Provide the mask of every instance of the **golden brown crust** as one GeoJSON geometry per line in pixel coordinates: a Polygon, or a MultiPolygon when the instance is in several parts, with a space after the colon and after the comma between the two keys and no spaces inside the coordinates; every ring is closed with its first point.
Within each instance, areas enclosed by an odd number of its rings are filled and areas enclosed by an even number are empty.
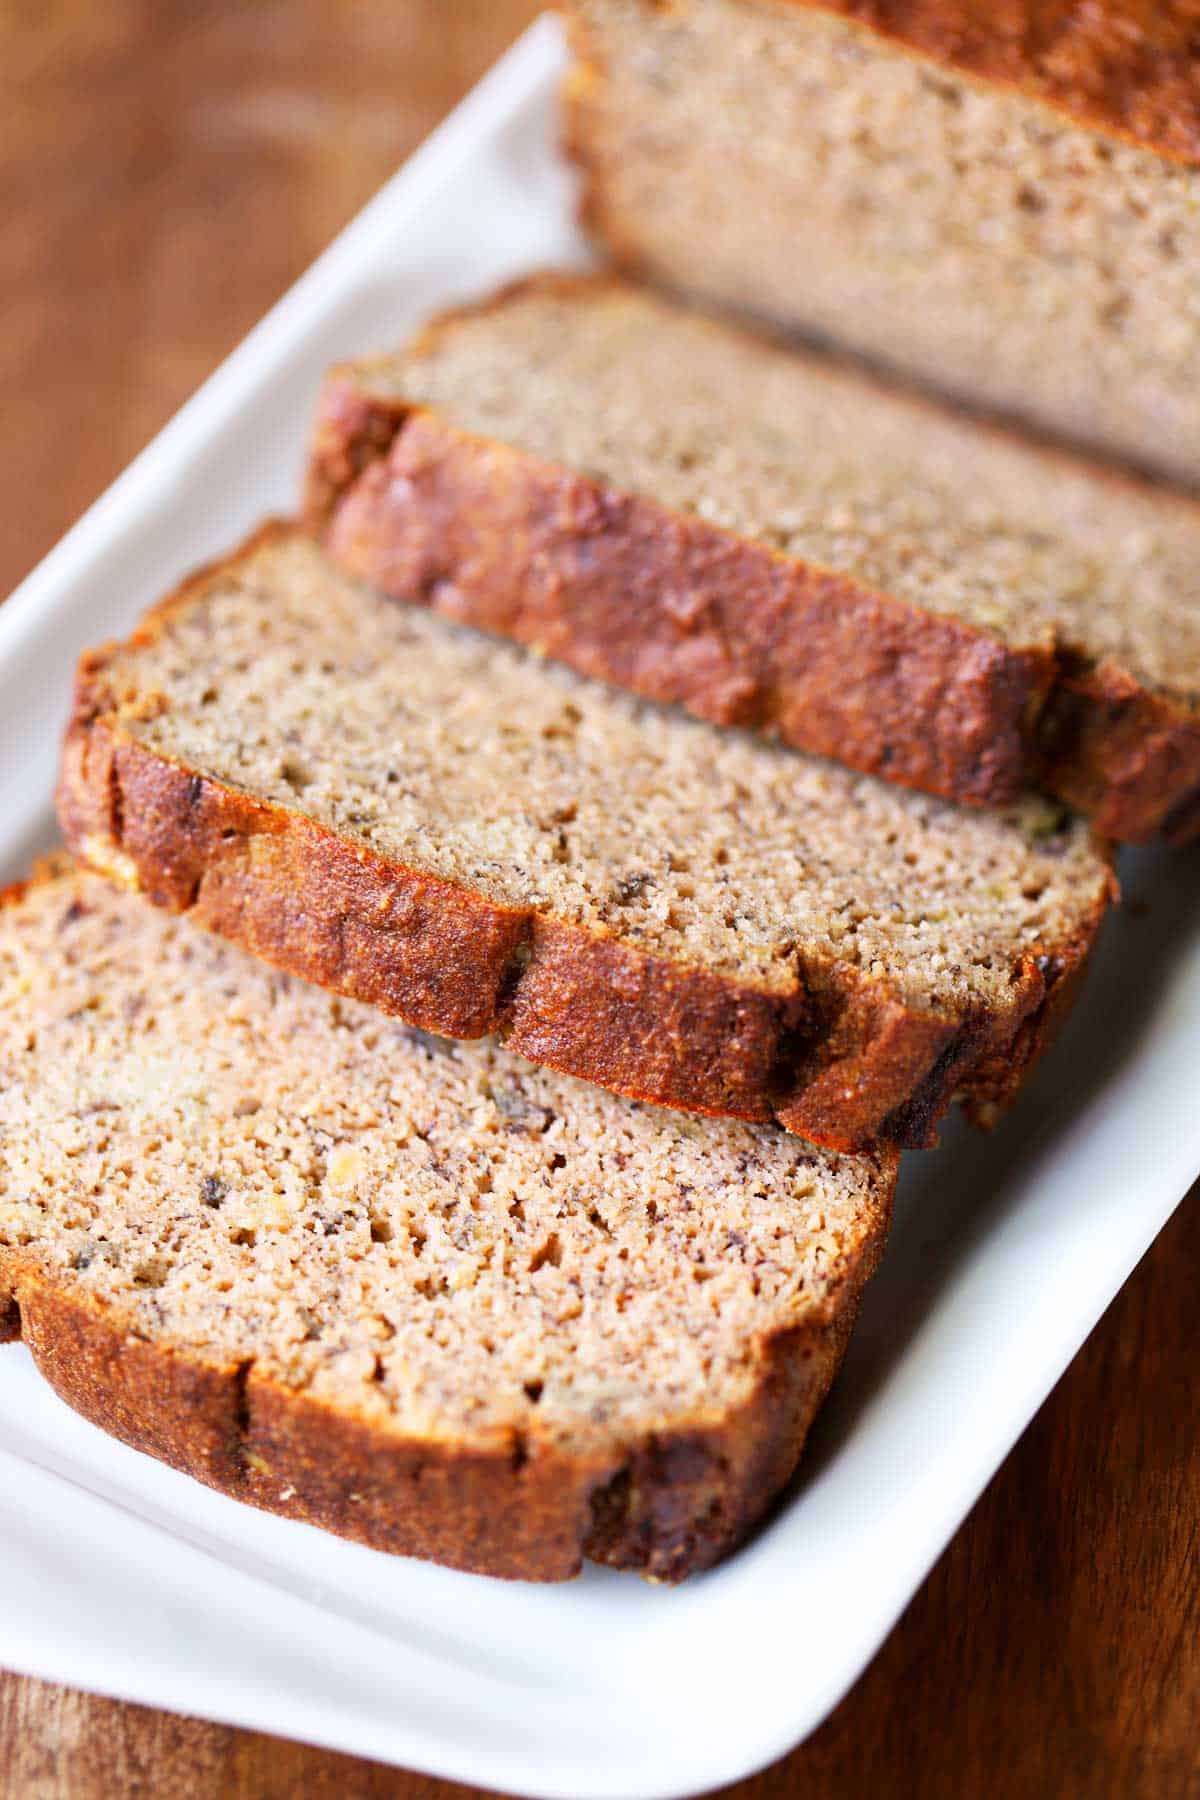
{"type": "Polygon", "coordinates": [[[834,13],[965,75],[1011,88],[1056,109],[1076,122],[1131,140],[1169,159],[1200,166],[1200,50],[1197,43],[1197,15],[1193,0],[1100,0],[1088,6],[1073,0],[783,0],[788,4],[834,13]]]}
{"type": "MultiPolygon", "coordinates": [[[[242,1479],[240,1367],[188,1357],[161,1343],[152,1343],[125,1330],[95,1303],[45,1279],[17,1253],[11,1256],[22,1337],[42,1374],[69,1405],[114,1437],[218,1489],[231,1492],[242,1479]]],[[[0,1248],[0,1262],[11,1255],[0,1248]]]]}
{"type": "Polygon", "coordinates": [[[1127,671],[1113,664],[1082,666],[1064,654],[1060,677],[1038,727],[1044,779],[1056,794],[1091,817],[1100,832],[1119,841],[1141,842],[1156,834],[1180,846],[1200,836],[1200,712],[1186,713],[1175,701],[1147,690],[1127,671]]]}
{"type": "MultiPolygon", "coordinates": [[[[907,1003],[889,984],[844,965],[798,968],[791,991],[769,991],[713,972],[672,963],[617,941],[483,896],[386,858],[285,807],[264,804],[150,750],[121,728],[106,684],[109,652],[99,650],[81,663],[59,784],[59,816],[68,842],[81,859],[282,968],[435,1032],[466,1038],[497,1032],[529,1058],[635,1098],[699,1113],[778,1123],[818,1144],[850,1151],[884,1138],[899,1145],[928,1146],[956,1092],[997,1105],[1017,1091],[1025,1067],[997,1074],[1017,1037],[1035,1047],[1055,986],[1086,958],[1108,904],[1103,894],[1071,943],[1030,946],[1013,965],[1010,1003],[1000,1016],[938,1016],[907,1003]]],[[[138,640],[151,638],[172,608],[196,593],[195,578],[142,625],[138,640]]],[[[231,559],[234,565],[263,541],[259,534],[231,559]]]]}
{"type": "MultiPolygon", "coordinates": [[[[1035,780],[1089,813],[1105,836],[1139,843],[1161,833],[1180,843],[1200,832],[1200,713],[1146,689],[1124,670],[1083,670],[1078,653],[1035,645],[1015,648],[964,621],[931,612],[725,530],[453,427],[436,414],[378,397],[350,367],[330,372],[317,410],[306,493],[306,520],[341,566],[390,595],[427,605],[445,616],[531,645],[583,672],[717,723],[750,726],[872,774],[964,803],[1003,805],[1035,780]]],[[[504,289],[473,311],[491,311],[530,286],[551,292],[603,285],[603,279],[548,273],[504,289]]],[[[436,320],[426,339],[452,328],[458,310],[436,320]]]]}
{"type": "Polygon", "coordinates": [[[710,1567],[748,1536],[790,1479],[813,1420],[829,1390],[848,1344],[859,1306],[856,1294],[832,1320],[777,1335],[766,1348],[760,1379],[750,1399],[716,1432],[711,1428],[675,1432],[638,1445],[603,1489],[593,1491],[586,1557],[612,1566],[635,1569],[655,1579],[673,1581],[710,1567]]]}
{"type": "MultiPolygon", "coordinates": [[[[834,14],[913,53],[976,80],[1006,87],[1104,134],[1127,139],[1170,160],[1200,167],[1200,51],[1197,47],[1197,16],[1193,0],[1099,0],[1087,6],[1076,0],[774,0],[778,5],[834,14]]],[[[582,32],[572,0],[558,1],[582,32]]]]}
{"type": "Polygon", "coordinates": [[[904,784],[976,803],[1004,804],[1023,791],[1031,772],[1028,725],[1049,686],[1054,662],[1048,650],[1011,650],[993,637],[668,509],[648,499],[625,495],[505,446],[475,439],[427,412],[395,417],[391,449],[370,461],[362,452],[363,434],[381,442],[381,408],[361,402],[349,377],[326,386],[309,497],[331,496],[324,542],[342,567],[393,596],[420,601],[446,616],[533,645],[579,670],[715,722],[762,728],[790,743],[904,784]],[[359,470],[339,494],[333,484],[338,466],[359,470]],[[348,435],[336,444],[339,419],[348,435]]]}
{"type": "Polygon", "coordinates": [[[15,1294],[7,1314],[41,1371],[68,1405],[111,1435],[228,1495],[388,1552],[423,1557],[460,1569],[506,1578],[547,1581],[573,1577],[585,1556],[672,1582],[713,1564],[740,1543],[790,1478],[811,1422],[844,1354],[861,1292],[883,1249],[891,1192],[866,1214],[829,1312],[756,1346],[760,1375],[748,1400],[718,1423],[697,1420],[586,1456],[534,1438],[498,1433],[478,1444],[410,1438],[333,1408],[258,1371],[253,1364],[218,1362],[128,1330],[117,1314],[40,1267],[30,1252],[0,1252],[0,1295],[15,1294]]]}

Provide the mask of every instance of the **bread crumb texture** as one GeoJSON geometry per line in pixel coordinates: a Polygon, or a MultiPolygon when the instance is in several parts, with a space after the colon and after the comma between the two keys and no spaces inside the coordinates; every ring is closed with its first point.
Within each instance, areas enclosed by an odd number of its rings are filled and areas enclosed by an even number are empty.
{"type": "Polygon", "coordinates": [[[1200,485],[1200,291],[1200,70],[1192,4],[1000,7],[803,5],[722,0],[571,0],[567,7],[578,57],[567,88],[568,135],[587,171],[589,218],[622,260],[671,284],[852,345],[943,389],[1017,414],[1200,485]]]}
{"type": "Polygon", "coordinates": [[[1032,798],[1002,815],[953,806],[639,701],[465,628],[379,598],[338,573],[306,538],[290,534],[220,569],[106,664],[103,677],[115,727],[152,751],[248,795],[330,827],[348,842],[511,907],[565,922],[673,963],[731,977],[765,993],[794,994],[808,970],[846,969],[884,983],[917,1007],[958,1018],[984,1008],[1005,1014],[1023,958],[1089,942],[1109,890],[1109,868],[1084,826],[1047,801],[1032,798]]]}
{"type": "Polygon", "coordinates": [[[930,611],[960,618],[1018,648],[1063,649],[1091,664],[1113,663],[1200,717],[1200,505],[1038,448],[838,366],[712,321],[623,283],[533,281],[492,306],[453,315],[406,352],[355,366],[363,385],[383,398],[431,408],[465,431],[503,441],[622,492],[636,494],[930,611]]]}
{"type": "Polygon", "coordinates": [[[208,1364],[245,1365],[382,1431],[459,1447],[494,1444],[498,1433],[601,1456],[638,1435],[725,1419],[761,1380],[764,1348],[778,1334],[834,1318],[879,1250],[894,1176],[894,1158],[825,1155],[772,1128],[704,1122],[618,1100],[598,1089],[530,1067],[489,1041],[464,1045],[433,1038],[287,977],[90,875],[68,871],[36,884],[0,913],[0,1290],[30,1270],[104,1309],[126,1332],[208,1364]]]}

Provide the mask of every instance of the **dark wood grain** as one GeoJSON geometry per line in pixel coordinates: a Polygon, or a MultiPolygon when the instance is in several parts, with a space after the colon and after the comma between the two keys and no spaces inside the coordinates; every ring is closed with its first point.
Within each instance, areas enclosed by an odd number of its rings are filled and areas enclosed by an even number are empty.
{"type": "MultiPolygon", "coordinates": [[[[12,0],[0,6],[0,285],[4,306],[0,353],[5,409],[0,441],[0,592],[30,567],[537,10],[525,0],[188,0],[169,6],[150,0],[12,0]]],[[[1200,1474],[1195,1387],[1200,1250],[1200,1189],[1159,1240],[1001,1471],[872,1666],[826,1726],[787,1762],[733,1791],[742,1800],[851,1800],[909,1795],[1014,1800],[1188,1800],[1200,1792],[1200,1474]]],[[[297,1746],[0,1675],[1,1800],[357,1800],[448,1800],[465,1789],[297,1746]]]]}
{"type": "Polygon", "coordinates": [[[539,10],[532,0],[129,0],[2,0],[0,7],[0,274],[0,386],[6,398],[0,445],[0,593],[15,583],[160,426],[539,10]]]}

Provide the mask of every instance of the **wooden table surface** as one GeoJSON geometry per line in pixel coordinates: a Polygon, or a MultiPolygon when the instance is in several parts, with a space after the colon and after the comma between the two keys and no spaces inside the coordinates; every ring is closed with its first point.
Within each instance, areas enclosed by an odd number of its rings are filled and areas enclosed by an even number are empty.
{"type": "MultiPolygon", "coordinates": [[[[0,0],[0,388],[5,398],[0,444],[0,593],[24,574],[538,10],[527,0],[85,0],[0,0]]],[[[1200,1283],[1200,1209],[1195,1191],[1125,1289],[989,1489],[861,1682],[805,1748],[735,1792],[744,1800],[952,1795],[1164,1799],[1200,1794],[1200,1476],[1195,1391],[1200,1283]]],[[[7,1800],[350,1798],[444,1800],[466,1790],[299,1746],[103,1701],[0,1674],[0,1796],[7,1800]]]]}

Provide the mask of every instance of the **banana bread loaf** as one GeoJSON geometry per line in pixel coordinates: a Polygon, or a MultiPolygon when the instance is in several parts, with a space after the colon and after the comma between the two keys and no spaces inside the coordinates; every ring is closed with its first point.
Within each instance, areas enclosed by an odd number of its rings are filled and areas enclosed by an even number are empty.
{"type": "Polygon", "coordinates": [[[343,566],[390,592],[535,645],[581,669],[717,721],[764,727],[790,743],[953,799],[1003,805],[1036,778],[1120,839],[1200,832],[1200,505],[1037,447],[818,358],[794,353],[616,282],[543,276],[437,323],[407,350],[334,371],[321,401],[309,482],[309,518],[343,566]]]}
{"type": "Polygon", "coordinates": [[[1200,67],[1194,0],[1104,0],[1065,7],[1039,0],[586,0],[566,0],[576,57],[566,93],[568,141],[585,169],[587,219],[621,263],[678,287],[852,346],[962,398],[1000,408],[1194,486],[1200,482],[1200,67]]]}
{"type": "Polygon", "coordinates": [[[738,1543],[786,1482],[848,1338],[862,1286],[883,1248],[895,1170],[892,1154],[852,1159],[814,1151],[771,1127],[691,1121],[534,1068],[489,1042],[467,1046],[432,1038],[287,977],[90,875],[62,868],[0,906],[0,1307],[65,1400],[113,1434],[232,1495],[386,1549],[492,1574],[551,1580],[574,1574],[583,1555],[672,1580],[708,1565],[738,1543]]]}
{"type": "Polygon", "coordinates": [[[60,783],[60,820],[80,857],[294,973],[452,1037],[502,1032],[523,1055],[637,1098],[703,1112],[781,1123],[812,1140],[848,1150],[877,1138],[922,1145],[958,1089],[984,1111],[1012,1093],[1073,991],[1111,894],[1110,865],[1082,825],[1035,798],[1000,816],[944,804],[648,704],[412,607],[398,606],[342,575],[304,535],[280,525],[190,584],[152,616],[130,642],[84,659],[60,783]]]}

